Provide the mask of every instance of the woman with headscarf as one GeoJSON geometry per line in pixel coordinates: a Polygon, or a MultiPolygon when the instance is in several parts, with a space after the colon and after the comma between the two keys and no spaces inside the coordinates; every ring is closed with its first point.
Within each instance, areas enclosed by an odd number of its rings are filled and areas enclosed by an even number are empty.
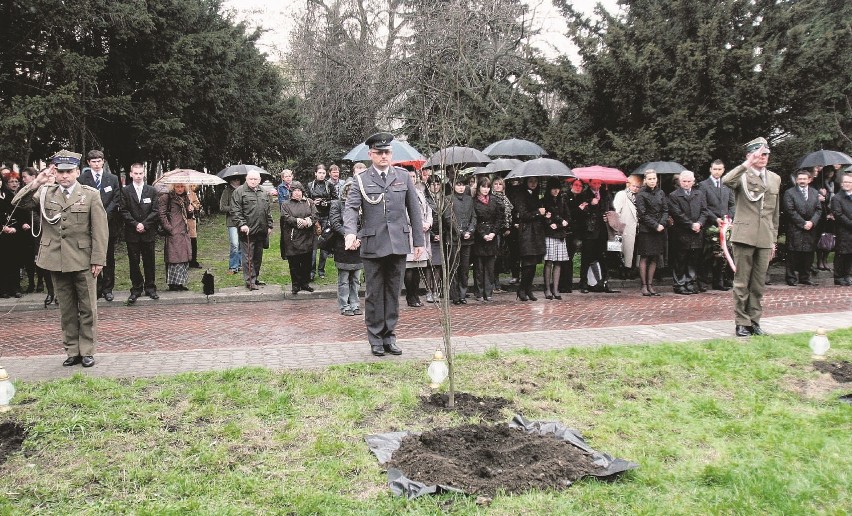
{"type": "Polygon", "coordinates": [[[541,262],[546,252],[544,225],[546,211],[542,204],[538,194],[538,178],[534,177],[525,178],[525,188],[517,192],[513,200],[518,228],[518,251],[521,263],[520,279],[517,291],[517,298],[522,301],[537,301],[531,290],[537,264],[541,262]]]}
{"type": "Polygon", "coordinates": [[[636,195],[639,191],[641,187],[641,181],[638,175],[630,175],[627,180],[625,189],[616,193],[613,200],[613,208],[619,217],[619,221],[623,226],[622,235],[622,248],[623,264],[626,269],[632,269],[634,262],[634,248],[638,224],[636,205],[636,195]]]}
{"type": "Polygon", "coordinates": [[[653,282],[659,256],[665,252],[666,246],[666,226],[668,222],[668,210],[666,196],[658,186],[658,178],[655,170],[649,169],[644,172],[644,186],[636,196],[636,208],[638,224],[637,235],[635,243],[635,250],[639,258],[638,264],[640,279],[642,283],[641,291],[643,296],[655,296],[659,295],[653,287],[653,282]]]}
{"type": "Polygon", "coordinates": [[[562,193],[562,182],[557,179],[551,179],[547,185],[547,191],[543,200],[545,210],[544,232],[545,236],[546,252],[544,259],[544,293],[546,299],[562,299],[558,290],[563,262],[570,261],[566,241],[567,233],[570,223],[570,211],[568,201],[562,193]]]}
{"type": "Polygon", "coordinates": [[[281,231],[281,257],[289,262],[293,295],[302,290],[313,293],[313,288],[309,285],[311,269],[311,256],[317,236],[314,225],[318,219],[317,210],[313,200],[306,197],[304,188],[300,182],[294,180],[290,186],[290,198],[281,205],[280,227],[281,231]]]}
{"type": "Polygon", "coordinates": [[[195,209],[187,195],[187,186],[183,184],[169,184],[167,192],[162,194],[159,199],[159,214],[161,223],[167,234],[164,240],[164,253],[167,272],[168,291],[187,291],[189,263],[191,259],[191,245],[188,227],[188,219],[193,216],[195,209]]]}

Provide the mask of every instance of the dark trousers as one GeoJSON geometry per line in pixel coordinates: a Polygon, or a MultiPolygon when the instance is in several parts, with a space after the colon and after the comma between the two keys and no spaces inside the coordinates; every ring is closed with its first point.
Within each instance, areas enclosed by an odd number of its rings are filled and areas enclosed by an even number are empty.
{"type": "Polygon", "coordinates": [[[240,242],[241,262],[243,270],[244,281],[248,285],[253,284],[257,280],[262,263],[263,251],[266,244],[267,235],[262,234],[250,235],[246,240],[241,233],[240,242]]]}
{"type": "MultiPolygon", "coordinates": [[[[318,248],[316,239],[311,255],[311,271],[315,275],[319,273],[325,274],[325,269],[327,258],[332,254],[327,251],[318,248]],[[319,262],[317,266],[317,254],[319,254],[319,262]]],[[[322,228],[325,227],[328,217],[320,217],[318,220],[322,228]]]]}
{"type": "Polygon", "coordinates": [[[155,271],[155,242],[127,242],[127,250],[129,261],[130,277],[132,285],[131,290],[131,294],[141,295],[143,291],[147,293],[151,293],[156,292],[155,271]],[[144,278],[140,266],[140,258],[144,268],[144,278]]]}
{"type": "Polygon", "coordinates": [[[684,248],[680,246],[676,246],[673,250],[672,271],[674,288],[682,288],[694,285],[698,277],[698,270],[700,266],[702,257],[702,248],[684,248]]]}
{"type": "Polygon", "coordinates": [[[813,251],[796,251],[788,250],[786,258],[785,279],[788,284],[803,281],[809,281],[811,265],[815,256],[813,251]]]}
{"type": "Polygon", "coordinates": [[[503,270],[510,272],[512,278],[520,278],[520,260],[519,237],[519,228],[512,227],[510,234],[507,238],[509,239],[508,254],[506,258],[506,263],[503,270]]]}
{"type": "Polygon", "coordinates": [[[450,297],[452,301],[458,301],[465,298],[467,292],[472,246],[459,245],[448,247],[448,257],[451,262],[457,253],[457,268],[452,272],[450,290],[450,297]]]}
{"type": "Polygon", "coordinates": [[[368,340],[371,346],[390,344],[395,344],[396,340],[395,330],[399,317],[399,299],[406,261],[406,255],[389,255],[381,258],[362,258],[364,267],[365,281],[365,297],[364,304],[365,321],[368,340]]]}
{"type": "Polygon", "coordinates": [[[109,235],[106,259],[106,263],[97,279],[97,291],[100,295],[105,292],[112,292],[115,282],[115,245],[118,233],[120,230],[120,225],[114,221],[113,216],[109,216],[109,235]]]}
{"type": "Polygon", "coordinates": [[[565,239],[569,257],[569,261],[564,261],[560,263],[560,278],[558,286],[558,293],[568,293],[572,292],[573,286],[573,272],[574,264],[573,259],[578,246],[578,242],[570,235],[565,239]]]}
{"type": "Polygon", "coordinates": [[[715,243],[712,244],[708,242],[704,249],[702,266],[699,274],[702,282],[715,288],[726,287],[730,287],[733,275],[724,256],[716,256],[717,250],[721,248],[715,243]]]}
{"type": "Polygon", "coordinates": [[[838,280],[849,277],[852,272],[852,253],[836,253],[834,259],[833,268],[834,266],[834,279],[838,280]]]}
{"type": "Polygon", "coordinates": [[[297,290],[307,286],[310,280],[309,276],[310,272],[310,253],[304,253],[287,257],[291,278],[291,282],[293,290],[297,290]]]}
{"type": "Polygon", "coordinates": [[[605,282],[608,278],[608,274],[605,257],[607,241],[606,239],[583,239],[582,244],[581,257],[580,286],[587,285],[588,271],[589,267],[593,262],[598,261],[601,268],[601,280],[605,282]]]}
{"type": "Polygon", "coordinates": [[[476,256],[474,259],[474,275],[479,288],[478,295],[484,298],[491,298],[493,294],[494,284],[494,272],[496,256],[476,256]]]}

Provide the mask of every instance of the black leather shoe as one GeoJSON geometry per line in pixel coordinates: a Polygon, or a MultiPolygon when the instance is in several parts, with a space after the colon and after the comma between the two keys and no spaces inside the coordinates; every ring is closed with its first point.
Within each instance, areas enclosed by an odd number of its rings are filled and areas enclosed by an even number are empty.
{"type": "Polygon", "coordinates": [[[524,302],[528,301],[526,294],[520,293],[517,294],[517,299],[520,301],[524,302]]]}
{"type": "Polygon", "coordinates": [[[383,345],[384,351],[393,355],[400,355],[402,354],[402,350],[394,343],[386,343],[383,345]]]}
{"type": "Polygon", "coordinates": [[[52,294],[48,294],[45,298],[44,303],[44,307],[47,308],[50,304],[54,302],[55,298],[56,297],[52,294]]]}
{"type": "Polygon", "coordinates": [[[301,288],[301,289],[306,291],[309,292],[314,292],[315,289],[309,285],[306,285],[301,288]]]}
{"type": "Polygon", "coordinates": [[[255,285],[263,286],[267,285],[267,283],[261,280],[256,280],[255,283],[255,285]]]}
{"type": "Polygon", "coordinates": [[[292,288],[291,290],[291,294],[294,295],[299,294],[297,293],[301,290],[298,288],[292,288]]]}
{"type": "Polygon", "coordinates": [[[786,281],[786,284],[789,286],[797,286],[798,283],[795,281],[786,281]]]}
{"type": "Polygon", "coordinates": [[[104,292],[103,294],[103,298],[108,302],[112,302],[114,300],[114,296],[112,292],[104,292]]]}
{"type": "Polygon", "coordinates": [[[755,335],[761,336],[768,335],[765,331],[763,331],[759,324],[752,322],[751,328],[752,330],[752,334],[755,335]]]}
{"type": "Polygon", "coordinates": [[[371,345],[371,351],[373,355],[378,356],[383,356],[385,355],[384,348],[382,345],[371,345]]]}
{"type": "Polygon", "coordinates": [[[138,299],[139,295],[134,293],[131,293],[127,300],[128,305],[129,304],[133,304],[138,299]]]}
{"type": "Polygon", "coordinates": [[[83,356],[81,360],[82,367],[87,367],[85,368],[91,367],[95,365],[95,361],[93,357],[91,356],[83,356]]]}
{"type": "Polygon", "coordinates": [[[801,286],[802,285],[813,286],[818,286],[818,282],[814,282],[809,280],[803,280],[805,281],[800,281],[801,286]]]}
{"type": "Polygon", "coordinates": [[[151,291],[153,292],[148,292],[147,295],[149,298],[155,300],[159,299],[159,296],[156,291],[151,291]]]}
{"type": "Polygon", "coordinates": [[[581,287],[580,291],[582,294],[586,294],[590,292],[589,291],[586,287],[581,287]]]}
{"type": "Polygon", "coordinates": [[[736,325],[735,330],[735,335],[739,337],[747,337],[751,335],[752,334],[751,327],[742,325],[736,325]]]}
{"type": "Polygon", "coordinates": [[[537,301],[537,298],[532,294],[534,293],[528,292],[527,294],[527,298],[531,301],[537,301]]]}
{"type": "Polygon", "coordinates": [[[605,293],[620,293],[620,290],[612,289],[611,287],[607,286],[606,286],[603,291],[605,293]]]}
{"type": "Polygon", "coordinates": [[[78,355],[78,356],[69,357],[65,359],[65,361],[61,364],[64,366],[72,366],[80,363],[82,358],[82,357],[78,355]]]}

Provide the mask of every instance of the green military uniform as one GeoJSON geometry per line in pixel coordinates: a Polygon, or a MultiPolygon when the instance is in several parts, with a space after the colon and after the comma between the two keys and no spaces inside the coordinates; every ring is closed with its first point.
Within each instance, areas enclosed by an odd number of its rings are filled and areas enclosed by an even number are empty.
{"type": "Polygon", "coordinates": [[[47,185],[31,190],[32,184],[26,186],[13,198],[13,203],[20,202],[22,207],[35,206],[40,208],[42,233],[37,260],[38,266],[51,272],[60,309],[64,346],[69,357],[86,357],[94,354],[97,339],[96,278],[90,273],[91,265],[105,265],[109,231],[108,220],[97,189],[77,183],[72,186],[70,196],[66,197],[59,184],[47,185]]]}
{"type": "MultiPolygon", "coordinates": [[[[736,267],[732,290],[735,304],[735,325],[750,327],[759,323],[762,313],[761,303],[765,287],[766,274],[777,239],[780,213],[780,199],[781,177],[765,168],[762,176],[758,171],[739,165],[722,176],[722,182],[734,191],[735,199],[735,213],[731,238],[734,262],[736,267]]],[[[763,139],[759,138],[747,144],[747,151],[752,152],[767,142],[763,139]]]]}

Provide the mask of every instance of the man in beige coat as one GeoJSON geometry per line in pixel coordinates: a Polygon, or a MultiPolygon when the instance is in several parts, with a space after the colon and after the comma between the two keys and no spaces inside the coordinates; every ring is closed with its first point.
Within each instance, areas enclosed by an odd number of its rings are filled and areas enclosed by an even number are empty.
{"type": "Polygon", "coordinates": [[[92,367],[95,362],[93,357],[97,339],[97,278],[106,262],[109,228],[107,217],[98,190],[78,183],[80,154],[62,151],[51,159],[56,168],[43,171],[14,197],[13,203],[20,203],[21,208],[36,205],[40,210],[42,233],[37,261],[37,266],[50,271],[59,304],[64,345],[68,356],[63,366],[72,366],[79,363],[84,367],[92,367]],[[56,183],[42,188],[55,173],[56,183]]]}
{"type": "Polygon", "coordinates": [[[766,168],[770,152],[767,141],[763,138],[757,138],[746,144],[746,161],[722,176],[722,182],[735,192],[735,215],[731,239],[736,270],[733,283],[735,322],[735,335],[743,337],[752,335],[765,335],[759,324],[762,313],[761,303],[765,287],[766,273],[771,259],[775,254],[780,212],[780,194],[781,180],[779,176],[766,168]]]}

